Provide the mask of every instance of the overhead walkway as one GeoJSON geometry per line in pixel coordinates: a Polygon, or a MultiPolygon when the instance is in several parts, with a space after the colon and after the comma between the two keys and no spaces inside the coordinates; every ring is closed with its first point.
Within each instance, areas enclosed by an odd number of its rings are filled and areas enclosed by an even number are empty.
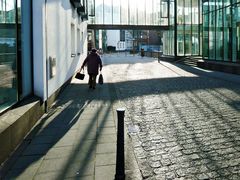
{"type": "Polygon", "coordinates": [[[160,30],[158,31],[165,30],[169,30],[170,28],[169,26],[165,25],[160,26],[152,25],[121,25],[105,24],[88,24],[87,28],[89,29],[96,30],[94,29],[99,30],[99,29],[104,30],[117,30],[121,29],[128,30],[160,30]]]}
{"type": "Polygon", "coordinates": [[[173,11],[169,9],[174,7],[174,2],[163,0],[121,0],[117,1],[105,0],[98,0],[94,1],[88,1],[88,29],[111,29],[142,30],[168,30],[170,24],[173,24],[173,18],[174,20],[173,11]]]}

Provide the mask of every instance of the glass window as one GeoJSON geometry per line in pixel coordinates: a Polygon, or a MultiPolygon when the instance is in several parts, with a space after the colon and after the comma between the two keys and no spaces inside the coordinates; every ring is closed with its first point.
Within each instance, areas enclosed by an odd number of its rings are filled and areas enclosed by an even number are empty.
{"type": "Polygon", "coordinates": [[[77,32],[77,54],[80,55],[81,51],[81,37],[80,30],[78,27],[77,32]]]}
{"type": "Polygon", "coordinates": [[[191,9],[192,13],[191,11],[192,15],[192,24],[199,24],[199,14],[201,16],[199,13],[199,11],[198,0],[192,0],[192,8],[191,9]]]}
{"type": "Polygon", "coordinates": [[[145,17],[146,8],[145,10],[146,4],[146,0],[143,0],[139,2],[137,6],[138,6],[137,8],[137,12],[138,24],[141,25],[145,25],[146,23],[146,15],[145,17]]]}
{"type": "Polygon", "coordinates": [[[222,0],[216,0],[216,9],[219,9],[223,7],[223,3],[222,0]]]}
{"type": "MultiPolygon", "coordinates": [[[[199,19],[199,23],[201,27],[202,24],[202,20],[203,22],[202,17],[203,11],[202,7],[203,7],[201,4],[201,3],[198,4],[199,10],[199,15],[198,13],[199,19]]],[[[193,1],[194,1],[195,0],[193,0],[193,1]]],[[[200,30],[200,32],[201,32],[201,31],[200,30]]]]}
{"type": "Polygon", "coordinates": [[[152,25],[153,19],[153,12],[152,14],[153,8],[153,3],[152,5],[153,1],[151,0],[150,0],[147,2],[146,11],[146,25],[152,25]]]}
{"type": "Polygon", "coordinates": [[[185,20],[185,24],[191,24],[191,0],[185,0],[184,15],[185,20]]]}
{"type": "Polygon", "coordinates": [[[178,25],[177,28],[177,55],[180,56],[184,55],[184,26],[182,25],[178,25]]]}
{"type": "Polygon", "coordinates": [[[185,55],[191,55],[192,51],[192,42],[191,29],[191,25],[186,25],[184,31],[185,34],[183,35],[185,36],[184,40],[185,52],[184,51],[185,55]]]}
{"type": "Polygon", "coordinates": [[[203,51],[202,49],[203,56],[204,58],[208,58],[209,54],[209,14],[204,14],[203,17],[203,47],[202,45],[203,51]]]}
{"type": "Polygon", "coordinates": [[[92,17],[95,16],[95,0],[88,0],[87,4],[88,2],[88,15],[92,17]]]}
{"type": "Polygon", "coordinates": [[[169,19],[170,17],[169,21],[169,25],[174,25],[174,16],[175,18],[174,11],[175,5],[174,1],[171,0],[170,3],[169,12],[170,10],[169,14],[170,12],[170,16],[169,19]]]}
{"type": "Polygon", "coordinates": [[[237,4],[233,11],[233,22],[234,20],[233,27],[234,25],[233,34],[234,32],[233,37],[233,60],[236,60],[236,62],[240,62],[240,4],[237,4]],[[237,38],[234,38],[235,37],[237,38]]]}
{"type": "Polygon", "coordinates": [[[223,3],[224,7],[225,7],[230,5],[230,1],[232,0],[223,0],[224,4],[223,3]]]}
{"type": "Polygon", "coordinates": [[[168,2],[164,0],[162,0],[161,3],[161,9],[160,14],[161,12],[161,18],[167,18],[168,16],[168,2]]]}
{"type": "Polygon", "coordinates": [[[114,1],[113,6],[113,24],[120,24],[120,1],[114,1]]]}
{"type": "Polygon", "coordinates": [[[223,25],[223,21],[222,16],[223,18],[222,9],[219,10],[215,12],[217,13],[216,16],[216,38],[217,36],[216,41],[216,59],[218,60],[222,60],[223,58],[223,27],[222,29],[223,25]]]}
{"type": "MultiPolygon", "coordinates": [[[[15,4],[16,6],[16,1],[14,0],[1,0],[0,3],[0,59],[0,111],[1,111],[15,103],[17,100],[18,95],[17,88],[18,84],[17,77],[18,70],[17,62],[17,58],[16,54],[17,50],[16,30],[17,26],[15,21],[16,13],[15,4]]],[[[20,7],[19,5],[19,9],[20,11],[20,7]]]]}
{"type": "Polygon", "coordinates": [[[121,2],[121,24],[128,24],[128,19],[129,15],[128,12],[129,11],[128,7],[129,9],[128,4],[128,0],[123,0],[119,1],[121,2]]]}
{"type": "Polygon", "coordinates": [[[169,30],[171,31],[167,31],[163,32],[163,54],[170,55],[174,55],[174,42],[175,42],[174,38],[175,40],[174,35],[174,30],[169,30]]]}
{"type": "Polygon", "coordinates": [[[112,0],[105,0],[103,1],[104,3],[104,24],[112,24],[112,0]]]}
{"type": "Polygon", "coordinates": [[[230,7],[228,7],[223,9],[223,21],[224,25],[223,23],[224,29],[224,61],[230,61],[231,59],[231,53],[232,55],[231,49],[231,45],[232,45],[231,41],[232,37],[231,39],[232,34],[231,21],[230,7]]]}
{"type": "Polygon", "coordinates": [[[198,31],[198,25],[193,25],[192,28],[192,37],[191,42],[192,40],[191,44],[192,42],[191,46],[193,56],[194,55],[198,55],[199,53],[199,43],[200,43],[198,31]]]}
{"type": "Polygon", "coordinates": [[[15,23],[15,19],[16,15],[15,7],[16,1],[14,0],[1,0],[0,3],[0,8],[1,12],[0,17],[0,22],[3,23],[15,23]]]}
{"type": "Polygon", "coordinates": [[[73,24],[71,24],[71,54],[74,55],[75,55],[76,51],[75,53],[75,25],[73,24]]]}
{"type": "Polygon", "coordinates": [[[95,20],[96,24],[103,24],[104,23],[103,20],[103,0],[98,0],[96,1],[95,2],[95,7],[96,5],[95,10],[96,11],[95,13],[96,17],[95,15],[96,20],[96,22],[95,20]]]}
{"type": "Polygon", "coordinates": [[[209,15],[209,58],[213,60],[215,59],[215,38],[216,40],[215,35],[215,12],[213,11],[214,12],[210,12],[209,15]]]}
{"type": "Polygon", "coordinates": [[[160,12],[160,16],[161,20],[160,24],[163,25],[168,25],[168,14],[169,14],[168,10],[169,12],[168,1],[164,0],[161,0],[160,9],[161,7],[160,12]]]}
{"type": "Polygon", "coordinates": [[[177,24],[184,24],[184,5],[183,0],[179,0],[177,3],[177,24]]]}
{"type": "Polygon", "coordinates": [[[130,24],[132,25],[136,25],[137,23],[137,2],[139,1],[135,0],[129,0],[129,5],[130,9],[129,7],[130,17],[130,24]]]}
{"type": "Polygon", "coordinates": [[[215,3],[216,5],[215,1],[217,0],[209,0],[209,11],[214,11],[215,9],[215,3]]]}
{"type": "Polygon", "coordinates": [[[209,9],[209,3],[210,2],[206,1],[204,2],[203,3],[203,11],[204,15],[206,13],[208,13],[209,9]]]}
{"type": "Polygon", "coordinates": [[[153,0],[153,25],[160,25],[161,18],[160,15],[160,9],[161,5],[160,7],[160,1],[158,0],[153,0]]]}

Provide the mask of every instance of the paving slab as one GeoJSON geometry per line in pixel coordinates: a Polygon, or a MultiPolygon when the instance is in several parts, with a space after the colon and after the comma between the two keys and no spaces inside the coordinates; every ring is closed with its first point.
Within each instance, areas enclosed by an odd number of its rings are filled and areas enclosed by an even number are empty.
{"type": "MultiPolygon", "coordinates": [[[[48,113],[41,118],[31,132],[29,137],[25,137],[29,142],[21,152],[17,153],[16,160],[8,170],[4,177],[15,179],[96,179],[96,172],[100,173],[98,168],[97,172],[96,167],[100,165],[108,165],[115,166],[116,162],[116,129],[113,105],[115,97],[109,96],[109,88],[107,84],[100,86],[98,85],[96,90],[89,90],[86,81],[73,80],[70,85],[66,87],[52,108],[50,108],[48,113]],[[106,160],[104,156],[108,158],[106,160]],[[99,153],[103,155],[102,157],[99,153]]],[[[115,172],[112,172],[106,176],[113,180],[115,172]]]]}

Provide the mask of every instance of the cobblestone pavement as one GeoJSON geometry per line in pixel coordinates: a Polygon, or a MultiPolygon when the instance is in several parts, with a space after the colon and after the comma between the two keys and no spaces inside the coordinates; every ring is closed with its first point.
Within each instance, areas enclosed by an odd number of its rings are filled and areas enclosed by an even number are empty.
{"type": "Polygon", "coordinates": [[[240,79],[240,76],[227,75],[223,73],[204,71],[185,66],[175,65],[165,62],[158,63],[156,59],[136,56],[115,56],[107,55],[103,57],[105,65],[104,69],[108,74],[112,74],[112,81],[115,85],[120,100],[126,107],[126,127],[131,138],[134,151],[143,179],[233,179],[240,180],[240,84],[223,78],[227,77],[240,79]]]}

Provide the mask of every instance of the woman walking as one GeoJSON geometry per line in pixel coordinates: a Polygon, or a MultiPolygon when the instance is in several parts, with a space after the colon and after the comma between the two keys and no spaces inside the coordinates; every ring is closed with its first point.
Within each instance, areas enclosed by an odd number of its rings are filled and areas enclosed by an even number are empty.
{"type": "Polygon", "coordinates": [[[83,63],[81,67],[81,69],[84,69],[84,66],[87,65],[87,69],[89,76],[89,80],[88,85],[89,83],[89,88],[95,89],[96,87],[96,78],[99,72],[99,69],[101,72],[102,68],[102,61],[100,57],[97,52],[97,50],[93,48],[91,51],[91,52],[86,58],[83,63]]]}

